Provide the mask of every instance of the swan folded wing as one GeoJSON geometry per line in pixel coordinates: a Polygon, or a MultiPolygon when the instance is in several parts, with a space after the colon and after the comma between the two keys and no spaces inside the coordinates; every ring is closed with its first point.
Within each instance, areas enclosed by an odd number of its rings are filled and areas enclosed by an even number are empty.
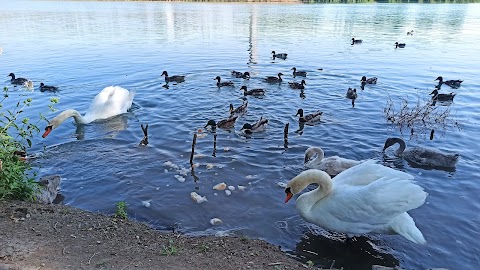
{"type": "Polygon", "coordinates": [[[105,88],[95,97],[85,115],[85,118],[89,119],[92,121],[99,119],[105,119],[121,114],[126,113],[131,106],[133,100],[134,92],[123,88],[118,86],[111,86],[105,88]]]}
{"type": "MultiPolygon", "coordinates": [[[[344,158],[337,156],[333,156],[322,159],[320,164],[319,164],[314,168],[322,170],[326,172],[330,175],[336,175],[352,167],[361,163],[361,161],[358,161],[344,158]]],[[[309,164],[306,165],[309,166],[309,164]]]]}
{"type": "Polygon", "coordinates": [[[410,162],[415,163],[420,165],[431,166],[436,167],[434,166],[443,167],[454,167],[458,159],[458,155],[446,153],[435,149],[429,148],[419,147],[415,147],[404,152],[403,157],[410,162]]]}
{"type": "Polygon", "coordinates": [[[379,164],[376,164],[376,160],[367,160],[362,162],[358,165],[354,166],[340,173],[332,179],[336,185],[340,185],[359,186],[368,185],[375,181],[376,181],[385,176],[402,178],[409,179],[413,179],[413,176],[404,172],[399,171],[379,164]]]}
{"type": "Polygon", "coordinates": [[[342,186],[333,190],[328,200],[320,200],[312,209],[311,213],[315,213],[319,220],[328,220],[328,224],[326,227],[332,230],[346,233],[361,234],[371,232],[384,232],[395,218],[409,210],[414,209],[422,205],[425,201],[427,193],[423,191],[423,188],[415,184],[411,180],[403,178],[385,176],[366,186],[342,186]]]}

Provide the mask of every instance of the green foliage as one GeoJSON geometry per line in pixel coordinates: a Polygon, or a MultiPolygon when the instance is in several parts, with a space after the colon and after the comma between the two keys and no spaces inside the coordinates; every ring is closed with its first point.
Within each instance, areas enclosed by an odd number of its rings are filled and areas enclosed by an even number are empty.
{"type": "Polygon", "coordinates": [[[9,97],[8,87],[4,87],[3,92],[3,97],[0,101],[0,200],[7,199],[11,199],[32,200],[36,191],[38,186],[34,181],[36,173],[31,171],[31,165],[27,162],[23,160],[21,156],[26,154],[28,148],[32,147],[32,138],[41,131],[37,126],[42,120],[47,120],[41,115],[37,123],[32,123],[31,119],[23,116],[25,111],[32,103],[32,98],[27,98],[17,102],[13,108],[5,108],[6,101],[9,97]]]}
{"type": "Polygon", "coordinates": [[[203,244],[200,246],[199,247],[200,252],[206,253],[209,249],[209,246],[207,244],[203,244]]]}
{"type": "Polygon", "coordinates": [[[117,218],[124,219],[128,219],[127,210],[127,204],[123,201],[121,201],[116,203],[116,212],[114,216],[117,218]]]}
{"type": "Polygon", "coordinates": [[[173,240],[170,239],[168,244],[167,246],[163,246],[163,250],[161,254],[166,256],[175,255],[179,252],[178,251],[177,247],[174,246],[174,244],[173,240]]]}

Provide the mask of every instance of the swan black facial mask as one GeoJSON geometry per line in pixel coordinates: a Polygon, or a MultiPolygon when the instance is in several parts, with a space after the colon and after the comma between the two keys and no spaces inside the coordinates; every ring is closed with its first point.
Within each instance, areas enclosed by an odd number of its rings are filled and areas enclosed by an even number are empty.
{"type": "Polygon", "coordinates": [[[49,134],[53,129],[54,128],[50,125],[46,127],[45,130],[44,134],[41,136],[44,138],[48,136],[49,134]]]}
{"type": "Polygon", "coordinates": [[[287,203],[293,196],[292,191],[291,193],[291,188],[289,187],[288,186],[285,190],[286,196],[285,203],[287,203]]]}

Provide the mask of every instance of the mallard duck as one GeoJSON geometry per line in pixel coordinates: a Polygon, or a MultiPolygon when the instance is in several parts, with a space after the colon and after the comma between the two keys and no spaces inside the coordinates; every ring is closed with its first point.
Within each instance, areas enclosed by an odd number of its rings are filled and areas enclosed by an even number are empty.
{"type": "Polygon", "coordinates": [[[45,85],[43,82],[40,85],[40,90],[41,92],[48,91],[56,92],[58,89],[58,87],[45,85]]]}
{"type": "Polygon", "coordinates": [[[456,94],[452,92],[453,93],[445,94],[439,94],[437,89],[435,89],[429,94],[432,95],[432,100],[443,101],[453,101],[454,98],[456,94]]]}
{"type": "Polygon", "coordinates": [[[377,79],[376,77],[368,78],[367,80],[366,76],[362,76],[361,81],[361,83],[366,84],[375,84],[377,83],[377,79]]]}
{"type": "Polygon", "coordinates": [[[306,84],[305,80],[302,80],[301,83],[295,82],[289,82],[289,84],[290,88],[295,89],[305,89],[305,86],[303,85],[307,85],[306,84]]]}
{"type": "Polygon", "coordinates": [[[400,43],[396,42],[395,44],[395,48],[403,48],[407,45],[404,43],[400,43]]]}
{"type": "Polygon", "coordinates": [[[357,93],[355,87],[354,89],[348,88],[346,95],[346,98],[352,99],[352,107],[356,106],[355,105],[355,101],[357,97],[357,93]]]}
{"type": "Polygon", "coordinates": [[[247,110],[248,104],[248,100],[238,107],[234,109],[233,104],[230,104],[230,106],[229,111],[231,115],[239,115],[244,114],[247,110]]]}
{"type": "Polygon", "coordinates": [[[418,165],[432,167],[443,167],[448,168],[455,167],[458,161],[459,157],[459,153],[447,153],[440,151],[436,149],[428,148],[418,146],[413,148],[406,149],[406,145],[404,141],[400,138],[393,137],[387,139],[384,145],[383,150],[384,151],[389,147],[397,143],[399,144],[399,148],[393,152],[397,157],[402,157],[407,161],[418,165]]]}
{"type": "Polygon", "coordinates": [[[308,114],[304,116],[304,112],[303,109],[298,109],[297,114],[294,116],[299,116],[299,121],[302,122],[309,123],[313,123],[319,121],[321,116],[324,113],[320,111],[313,112],[315,113],[308,114]]]}
{"type": "Polygon", "coordinates": [[[263,117],[261,117],[257,122],[252,125],[248,123],[245,123],[241,129],[245,134],[250,134],[258,132],[264,131],[267,125],[268,121],[268,119],[263,119],[263,117]]]}
{"type": "Polygon", "coordinates": [[[453,88],[458,88],[463,81],[461,80],[450,80],[444,81],[442,76],[438,76],[436,80],[440,81],[439,82],[439,84],[437,85],[442,86],[440,85],[445,84],[453,88]]]}
{"type": "Polygon", "coordinates": [[[261,89],[257,89],[247,90],[247,86],[243,86],[239,89],[244,91],[244,96],[250,95],[255,96],[263,96],[265,94],[265,90],[261,89]]]}
{"type": "Polygon", "coordinates": [[[265,78],[265,81],[269,83],[278,83],[282,82],[282,80],[281,76],[283,76],[283,73],[278,73],[278,77],[273,76],[269,76],[265,78]]]}
{"type": "Polygon", "coordinates": [[[221,80],[220,76],[218,76],[213,80],[217,80],[217,87],[232,86],[234,86],[234,83],[231,81],[221,82],[221,80]]]}
{"type": "Polygon", "coordinates": [[[162,76],[165,76],[165,82],[175,82],[180,83],[185,81],[185,76],[176,75],[174,76],[169,76],[167,72],[168,71],[163,71],[162,76]]]}
{"type": "Polygon", "coordinates": [[[415,30],[410,30],[412,31],[408,31],[407,34],[408,35],[413,35],[414,31],[415,30]]]}
{"type": "Polygon", "coordinates": [[[348,159],[337,156],[331,156],[325,158],[323,149],[319,147],[309,147],[305,152],[304,161],[305,167],[311,169],[318,169],[327,172],[331,176],[335,176],[345,170],[359,164],[364,161],[359,161],[351,159],[348,159]],[[315,158],[312,160],[313,156],[315,158]]]}
{"type": "Polygon", "coordinates": [[[244,73],[236,71],[231,71],[232,76],[236,77],[237,78],[250,79],[250,73],[248,72],[242,72],[244,73]]]}
{"type": "Polygon", "coordinates": [[[7,77],[11,76],[11,83],[15,85],[22,85],[30,80],[27,79],[25,78],[16,78],[14,73],[10,73],[7,77]]]}
{"type": "Polygon", "coordinates": [[[272,57],[275,58],[280,58],[285,60],[287,57],[287,53],[278,53],[278,54],[274,51],[272,51],[272,57]]]}
{"type": "Polygon", "coordinates": [[[355,44],[360,44],[364,41],[362,40],[357,39],[353,38],[351,39],[352,41],[352,45],[355,44]]]}
{"type": "Polygon", "coordinates": [[[230,118],[218,121],[219,122],[215,122],[215,120],[209,120],[205,126],[204,128],[206,128],[210,126],[212,130],[216,129],[218,126],[218,128],[229,129],[233,127],[238,116],[231,116],[230,118]]]}
{"type": "Polygon", "coordinates": [[[296,67],[294,67],[290,70],[293,70],[293,75],[294,77],[299,76],[306,77],[307,73],[306,71],[297,71],[296,67]]]}
{"type": "Polygon", "coordinates": [[[368,161],[347,169],[332,179],[327,173],[320,170],[312,169],[304,171],[289,181],[285,190],[286,196],[285,203],[311,184],[317,184],[318,187],[299,196],[296,201],[296,207],[300,215],[307,221],[328,230],[347,234],[347,237],[369,233],[377,233],[398,234],[415,243],[425,245],[426,241],[421,231],[417,228],[413,219],[407,211],[417,208],[424,204],[428,195],[421,186],[414,183],[412,175],[378,164],[373,161],[368,161]]]}

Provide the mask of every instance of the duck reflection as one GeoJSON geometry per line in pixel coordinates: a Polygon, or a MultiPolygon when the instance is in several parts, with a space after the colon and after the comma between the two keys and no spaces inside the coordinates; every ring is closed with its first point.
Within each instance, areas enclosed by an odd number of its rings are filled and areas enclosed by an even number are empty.
{"type": "Polygon", "coordinates": [[[296,245],[294,253],[298,256],[300,260],[305,262],[312,261],[316,267],[343,269],[368,270],[372,269],[372,265],[378,265],[394,267],[399,265],[399,261],[383,247],[379,241],[370,239],[364,236],[356,237],[351,241],[347,242],[344,235],[334,233],[329,235],[317,235],[309,231],[304,234],[300,242],[296,245]]]}

